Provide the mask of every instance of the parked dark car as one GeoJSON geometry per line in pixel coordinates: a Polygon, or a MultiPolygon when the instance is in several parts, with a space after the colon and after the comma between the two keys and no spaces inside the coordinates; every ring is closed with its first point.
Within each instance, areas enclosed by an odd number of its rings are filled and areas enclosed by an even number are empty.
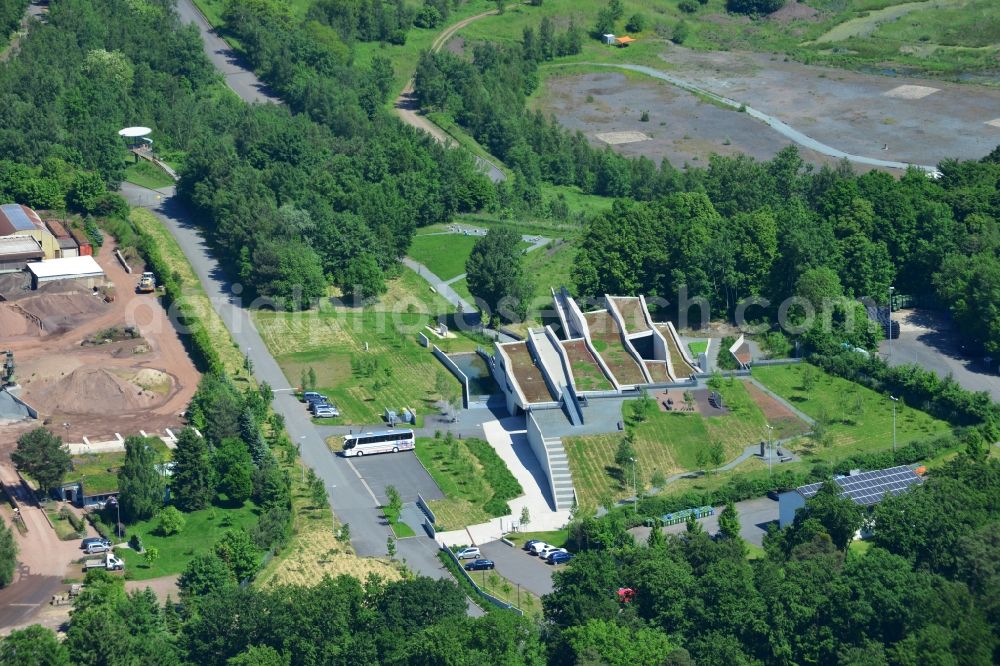
{"type": "Polygon", "coordinates": [[[494,561],[487,559],[479,559],[472,562],[465,564],[464,568],[468,571],[491,570],[495,568],[494,561]]]}
{"type": "Polygon", "coordinates": [[[87,537],[82,540],[81,545],[81,549],[87,550],[92,544],[96,545],[100,544],[110,549],[111,544],[110,540],[102,537],[87,537]]]}
{"type": "Polygon", "coordinates": [[[530,551],[533,545],[537,543],[541,543],[542,540],[537,539],[533,539],[525,542],[521,550],[530,551]]]}
{"type": "Polygon", "coordinates": [[[560,552],[558,551],[551,554],[548,559],[548,562],[553,565],[557,565],[565,563],[570,561],[573,557],[573,555],[567,552],[560,552]]]}

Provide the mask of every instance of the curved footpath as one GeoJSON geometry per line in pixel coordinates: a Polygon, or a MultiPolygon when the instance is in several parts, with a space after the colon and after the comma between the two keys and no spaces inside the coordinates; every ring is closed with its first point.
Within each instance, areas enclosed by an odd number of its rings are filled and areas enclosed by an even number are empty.
{"type": "MultiPolygon", "coordinates": [[[[446,145],[454,143],[443,130],[420,113],[414,90],[414,81],[412,77],[407,83],[395,102],[395,109],[398,116],[404,123],[429,134],[437,141],[446,145]]],[[[450,39],[458,31],[476,20],[499,13],[495,10],[490,10],[455,23],[444,30],[436,37],[431,46],[431,52],[438,52],[450,39]]],[[[492,162],[479,156],[473,156],[478,165],[484,169],[487,175],[494,184],[506,180],[506,175],[492,162]]]]}
{"type": "Polygon", "coordinates": [[[742,109],[750,116],[763,122],[787,138],[804,147],[834,158],[845,159],[854,163],[883,168],[906,170],[912,166],[932,174],[938,171],[935,165],[921,165],[850,154],[816,140],[799,131],[775,117],[764,113],[742,103],[720,95],[684,80],[648,66],[629,64],[588,63],[593,66],[624,69],[644,74],[665,81],[690,92],[706,96],[737,111],[742,109]]]}

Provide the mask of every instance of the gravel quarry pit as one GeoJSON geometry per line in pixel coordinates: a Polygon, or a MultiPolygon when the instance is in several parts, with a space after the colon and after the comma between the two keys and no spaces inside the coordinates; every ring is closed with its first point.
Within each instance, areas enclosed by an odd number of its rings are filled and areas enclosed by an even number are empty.
{"type": "MultiPolygon", "coordinates": [[[[1000,127],[993,125],[1000,107],[1000,89],[977,85],[851,71],[806,65],[766,54],[738,52],[699,52],[674,46],[664,49],[662,71],[774,116],[816,140],[855,155],[920,164],[936,164],[945,158],[980,159],[1000,143],[1000,127]]],[[[651,140],[613,145],[613,149],[628,156],[643,155],[657,162],[664,157],[676,166],[706,164],[709,153],[728,155],[743,153],[766,160],[792,142],[757,120],[733,110],[718,107],[668,83],[606,67],[596,67],[594,72],[549,77],[533,104],[569,129],[582,131],[596,147],[607,146],[596,135],[617,132],[643,132],[651,140]],[[649,111],[649,122],[639,120],[643,111],[649,111]]],[[[799,147],[804,160],[815,165],[836,163],[836,159],[799,147]]],[[[868,168],[855,164],[859,172],[868,168]]]]}

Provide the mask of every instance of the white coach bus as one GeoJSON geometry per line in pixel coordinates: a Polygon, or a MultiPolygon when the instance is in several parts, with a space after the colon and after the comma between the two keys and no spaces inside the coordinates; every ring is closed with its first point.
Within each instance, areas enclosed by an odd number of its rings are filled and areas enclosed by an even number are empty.
{"type": "Polygon", "coordinates": [[[343,456],[360,456],[372,454],[412,450],[416,447],[413,430],[388,430],[384,431],[355,434],[344,436],[343,456]]]}

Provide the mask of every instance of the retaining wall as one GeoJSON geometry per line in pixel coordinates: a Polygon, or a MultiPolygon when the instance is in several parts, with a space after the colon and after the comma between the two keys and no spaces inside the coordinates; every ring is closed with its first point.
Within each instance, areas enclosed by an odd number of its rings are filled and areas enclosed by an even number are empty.
{"type": "Polygon", "coordinates": [[[462,394],[463,408],[468,409],[470,401],[470,394],[468,378],[462,370],[450,358],[435,345],[433,345],[432,352],[436,358],[444,364],[447,369],[460,381],[462,388],[462,394]]]}

